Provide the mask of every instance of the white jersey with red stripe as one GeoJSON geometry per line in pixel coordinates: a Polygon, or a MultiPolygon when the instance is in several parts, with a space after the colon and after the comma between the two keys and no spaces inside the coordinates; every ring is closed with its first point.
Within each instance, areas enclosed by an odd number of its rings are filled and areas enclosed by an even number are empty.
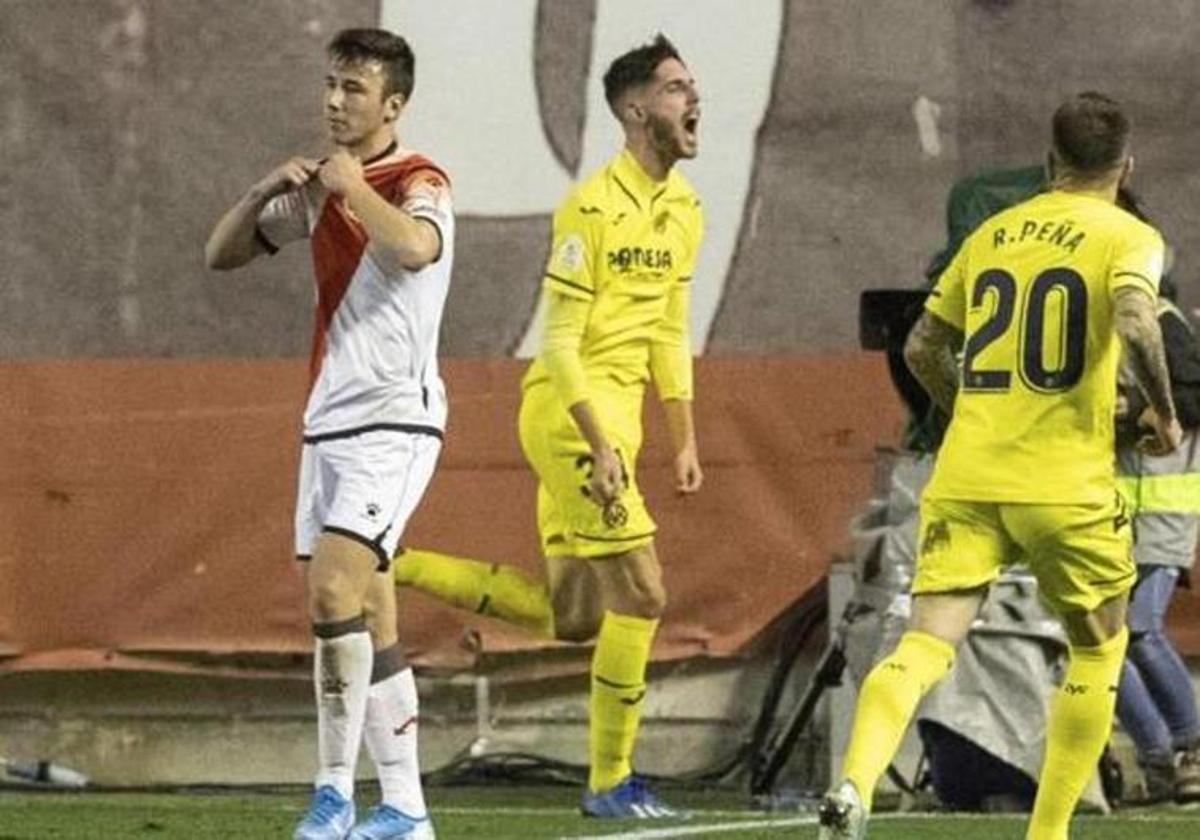
{"type": "Polygon", "coordinates": [[[301,189],[272,198],[259,215],[258,240],[270,251],[289,241],[310,238],[317,291],[316,320],[310,368],[310,391],[304,416],[304,435],[307,443],[378,429],[393,429],[442,436],[448,408],[436,356],[441,318],[449,286],[454,252],[454,222],[448,178],[442,168],[420,155],[393,147],[363,164],[367,182],[390,203],[434,225],[442,241],[438,259],[418,271],[407,270],[379,249],[372,248],[365,229],[340,196],[328,192],[315,177],[301,189]]]}

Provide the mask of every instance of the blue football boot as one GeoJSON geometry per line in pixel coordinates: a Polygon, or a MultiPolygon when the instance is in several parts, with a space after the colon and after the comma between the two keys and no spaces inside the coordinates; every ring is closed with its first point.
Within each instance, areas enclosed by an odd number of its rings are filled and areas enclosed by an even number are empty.
{"type": "Polygon", "coordinates": [[[294,840],[343,840],[354,824],[355,820],[355,808],[353,802],[345,798],[331,785],[322,785],[315,790],[308,811],[293,835],[294,840]]]}
{"type": "Polygon", "coordinates": [[[429,817],[415,818],[387,804],[380,804],[373,809],[364,821],[355,827],[348,836],[347,840],[435,840],[435,835],[429,817]]]}
{"type": "Polygon", "coordinates": [[[639,819],[682,818],[688,816],[661,801],[649,787],[645,779],[635,774],[631,774],[610,789],[599,794],[585,789],[580,810],[585,816],[612,819],[632,818],[639,819]]]}

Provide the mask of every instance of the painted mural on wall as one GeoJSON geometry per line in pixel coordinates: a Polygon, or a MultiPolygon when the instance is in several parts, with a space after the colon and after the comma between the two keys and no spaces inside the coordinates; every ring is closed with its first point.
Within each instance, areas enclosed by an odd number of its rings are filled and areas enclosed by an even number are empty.
{"type": "Polygon", "coordinates": [[[201,246],[213,221],[240,190],[288,155],[321,152],[320,99],[324,43],[345,25],[388,25],[410,38],[418,56],[416,92],[400,128],[403,141],[433,155],[452,172],[460,217],[458,263],[443,333],[445,354],[466,358],[530,353],[537,334],[535,307],[553,208],[573,180],[601,164],[618,148],[618,131],[603,102],[599,78],[613,56],[663,30],[675,40],[699,80],[703,102],[700,157],[683,165],[707,204],[708,232],[696,278],[692,331],[697,352],[812,352],[855,345],[857,296],[864,288],[917,284],[928,258],[942,243],[945,193],[956,178],[982,168],[1036,162],[1045,154],[1047,118],[1062,95],[1087,88],[1104,89],[1127,103],[1138,129],[1138,185],[1179,253],[1185,304],[1194,302],[1188,275],[1200,242],[1194,219],[1200,176],[1188,138],[1200,117],[1191,68],[1200,25],[1187,0],[1145,0],[1132,22],[1120,0],[980,0],[957,4],[819,0],[259,0],[254,3],[195,4],[168,0],[9,0],[0,19],[0,126],[8,163],[0,174],[0,358],[303,356],[310,331],[311,279],[305,249],[296,248],[230,277],[203,270],[201,246]]]}
{"type": "MultiPolygon", "coordinates": [[[[753,170],[756,138],[767,108],[782,24],[782,1],[762,0],[749,6],[739,0],[657,0],[600,0],[583,3],[540,3],[535,0],[430,3],[419,0],[383,0],[382,25],[407,33],[422,58],[423,81],[430,95],[416,99],[406,139],[415,147],[434,149],[455,175],[458,212],[476,218],[539,217],[539,224],[548,225],[549,215],[575,179],[606,162],[621,145],[619,130],[603,97],[600,78],[612,58],[664,29],[676,43],[699,82],[703,108],[701,156],[683,168],[705,200],[708,228],[693,292],[692,333],[702,344],[714,319],[737,240],[753,170]],[[556,76],[569,81],[552,87],[556,76]]],[[[516,321],[505,332],[521,332],[517,353],[528,356],[535,350],[540,330],[528,312],[495,313],[516,321]]],[[[540,270],[535,266],[522,277],[505,278],[525,301],[540,270]]]]}

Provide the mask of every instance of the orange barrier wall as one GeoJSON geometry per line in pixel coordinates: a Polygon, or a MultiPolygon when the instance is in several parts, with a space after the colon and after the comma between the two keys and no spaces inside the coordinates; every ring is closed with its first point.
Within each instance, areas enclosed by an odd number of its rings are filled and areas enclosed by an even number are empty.
{"type": "MultiPolygon", "coordinates": [[[[291,517],[305,372],[302,361],[136,361],[13,363],[0,365],[0,420],[0,669],[117,667],[265,672],[300,663],[310,644],[303,608],[302,579],[291,557],[291,517]]],[[[672,495],[669,451],[656,405],[648,403],[642,482],[660,526],[660,548],[671,600],[656,657],[730,654],[821,578],[834,555],[845,547],[848,521],[868,497],[875,445],[893,443],[903,420],[880,357],[857,353],[808,357],[699,360],[697,413],[707,482],[700,496],[683,500],[672,495]]],[[[457,360],[445,365],[452,403],[451,429],[439,471],[405,541],[538,568],[533,521],[534,484],[518,450],[514,426],[521,362],[457,360]]],[[[539,644],[495,622],[455,612],[413,592],[402,597],[402,632],[416,661],[429,667],[466,667],[482,652],[508,652],[539,644]]],[[[1189,652],[1200,653],[1200,600],[1185,596],[1176,611],[1176,634],[1189,652]]]]}

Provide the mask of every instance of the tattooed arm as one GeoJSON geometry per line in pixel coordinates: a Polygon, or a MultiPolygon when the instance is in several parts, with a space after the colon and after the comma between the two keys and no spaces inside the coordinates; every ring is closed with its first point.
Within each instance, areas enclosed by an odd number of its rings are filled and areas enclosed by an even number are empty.
{"type": "Polygon", "coordinates": [[[1177,418],[1171,393],[1169,375],[1156,308],[1156,302],[1147,292],[1136,288],[1126,287],[1117,290],[1114,297],[1115,327],[1125,346],[1127,364],[1153,410],[1147,416],[1155,435],[1141,444],[1144,450],[1153,455],[1169,454],[1178,447],[1182,439],[1182,429],[1177,418]]]}
{"type": "Polygon", "coordinates": [[[1171,393],[1169,375],[1154,298],[1143,290],[1132,287],[1122,287],[1114,295],[1115,327],[1125,346],[1127,364],[1153,409],[1148,418],[1154,432],[1154,437],[1140,444],[1150,455],[1168,454],[1176,449],[1182,440],[1182,430],[1177,418],[1171,393]]]}
{"type": "Polygon", "coordinates": [[[1161,418],[1168,420],[1176,416],[1171,394],[1168,369],[1154,300],[1145,292],[1137,288],[1125,287],[1117,290],[1114,301],[1116,329],[1125,346],[1127,364],[1150,404],[1161,418]]]}
{"type": "Polygon", "coordinates": [[[958,389],[959,377],[955,354],[962,344],[963,332],[929,312],[924,311],[910,333],[904,346],[904,358],[913,375],[929,394],[936,406],[948,416],[952,414],[955,397],[958,389]]]}

